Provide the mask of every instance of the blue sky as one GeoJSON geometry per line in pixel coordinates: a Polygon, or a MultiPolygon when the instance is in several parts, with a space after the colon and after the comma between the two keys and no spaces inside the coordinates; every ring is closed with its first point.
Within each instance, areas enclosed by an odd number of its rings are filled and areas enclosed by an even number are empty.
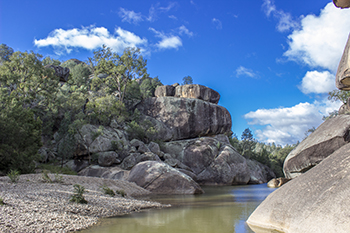
{"type": "Polygon", "coordinates": [[[327,101],[327,93],[335,88],[334,76],[350,30],[350,10],[339,10],[328,0],[229,0],[200,0],[158,1],[147,0],[109,1],[76,0],[72,1],[22,0],[0,0],[0,43],[5,43],[16,51],[32,51],[64,61],[74,57],[84,61],[93,55],[92,51],[105,44],[118,52],[129,46],[139,46],[148,62],[148,72],[151,77],[158,77],[165,84],[181,83],[183,77],[190,75],[196,83],[210,87],[221,94],[220,104],[230,111],[233,124],[232,129],[239,137],[244,129],[248,127],[252,130],[255,138],[263,142],[274,142],[282,145],[295,143],[303,138],[306,131],[321,124],[323,116],[340,107],[340,103],[327,101]]]}

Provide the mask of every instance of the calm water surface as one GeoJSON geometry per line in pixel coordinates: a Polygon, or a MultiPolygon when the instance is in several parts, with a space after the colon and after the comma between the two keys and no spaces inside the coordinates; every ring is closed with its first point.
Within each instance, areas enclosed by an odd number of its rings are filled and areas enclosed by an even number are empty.
{"type": "Polygon", "coordinates": [[[102,224],[81,232],[88,233],[110,233],[114,232],[121,233],[235,233],[245,233],[252,232],[245,222],[249,216],[254,210],[274,189],[268,188],[265,183],[260,185],[235,186],[213,187],[203,187],[205,194],[199,195],[192,195],[154,196],[149,199],[166,204],[171,204],[172,208],[157,209],[153,209],[118,217],[109,218],[102,220],[102,224]]]}

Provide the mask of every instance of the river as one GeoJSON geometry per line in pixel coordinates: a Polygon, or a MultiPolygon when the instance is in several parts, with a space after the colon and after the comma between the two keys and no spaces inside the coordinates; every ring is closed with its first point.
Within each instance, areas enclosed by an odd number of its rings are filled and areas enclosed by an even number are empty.
{"type": "Polygon", "coordinates": [[[254,210],[274,189],[268,188],[265,183],[258,185],[231,186],[213,187],[203,187],[205,194],[199,195],[188,195],[154,196],[149,199],[173,206],[169,208],[159,209],[152,209],[127,215],[103,219],[100,225],[91,228],[81,232],[86,233],[175,233],[248,233],[252,232],[245,222],[249,216],[254,210]]]}

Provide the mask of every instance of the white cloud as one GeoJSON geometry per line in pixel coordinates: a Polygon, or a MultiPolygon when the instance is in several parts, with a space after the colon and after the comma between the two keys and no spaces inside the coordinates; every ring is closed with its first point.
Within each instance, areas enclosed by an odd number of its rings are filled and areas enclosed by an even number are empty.
{"type": "Polygon", "coordinates": [[[316,101],[313,103],[300,103],[292,107],[283,107],[272,109],[259,109],[253,112],[249,112],[243,116],[249,121],[248,124],[265,126],[263,129],[255,130],[255,133],[259,141],[270,143],[274,142],[281,145],[292,144],[302,140],[305,136],[305,132],[312,127],[318,127],[322,122],[322,116],[328,116],[329,113],[335,110],[338,110],[342,103],[338,102],[332,102],[326,99],[322,101],[316,101]]]}
{"type": "Polygon", "coordinates": [[[183,25],[179,27],[178,30],[180,35],[186,34],[187,36],[192,37],[193,36],[193,32],[190,31],[183,25]]]}
{"type": "Polygon", "coordinates": [[[332,2],[330,2],[321,11],[319,16],[313,15],[307,15],[301,19],[301,28],[293,31],[288,37],[289,49],[283,54],[291,60],[299,61],[313,67],[321,67],[327,69],[335,73],[345,45],[350,29],[350,9],[339,9],[334,6],[332,2]]]}
{"type": "Polygon", "coordinates": [[[331,72],[325,71],[321,72],[315,71],[308,71],[304,77],[299,88],[304,94],[317,93],[315,94],[327,93],[335,89],[336,89],[335,84],[335,76],[330,73],[331,72]]]}
{"type": "Polygon", "coordinates": [[[272,14],[274,18],[278,20],[277,29],[278,31],[283,32],[287,31],[291,29],[297,28],[299,25],[292,17],[290,13],[287,13],[282,10],[277,10],[273,0],[264,0],[263,6],[262,6],[264,11],[265,11],[266,16],[268,17],[272,14]]]}
{"type": "Polygon", "coordinates": [[[119,27],[115,29],[115,34],[111,34],[106,28],[102,27],[97,27],[92,26],[88,27],[83,27],[80,29],[77,28],[65,30],[63,29],[56,29],[50,33],[48,37],[44,39],[34,40],[34,44],[39,47],[53,46],[57,54],[67,53],[71,52],[72,48],[81,48],[91,50],[101,47],[104,44],[111,48],[116,52],[123,52],[124,49],[128,47],[141,47],[147,45],[147,39],[138,36],[131,32],[125,30],[119,27]]]}
{"type": "Polygon", "coordinates": [[[156,45],[159,49],[177,49],[182,46],[182,41],[180,37],[179,36],[171,35],[166,35],[165,33],[161,32],[158,31],[153,28],[149,28],[149,30],[153,31],[155,33],[157,37],[161,38],[161,42],[160,40],[156,45]]]}
{"type": "Polygon", "coordinates": [[[123,8],[120,8],[119,12],[119,16],[121,17],[123,22],[125,21],[129,23],[137,24],[142,21],[143,21],[142,14],[140,13],[135,13],[134,11],[130,11],[123,8]]]}
{"type": "Polygon", "coordinates": [[[160,12],[165,13],[169,11],[177,6],[177,4],[176,2],[172,2],[167,5],[169,6],[163,7],[159,6],[159,4],[158,2],[155,6],[153,5],[151,6],[149,10],[149,14],[147,18],[146,19],[151,22],[152,22],[156,21],[158,17],[158,13],[160,12]]]}
{"type": "Polygon", "coordinates": [[[245,76],[247,76],[253,78],[258,78],[258,74],[251,69],[246,68],[242,66],[239,66],[236,70],[236,77],[245,76]]]}
{"type": "Polygon", "coordinates": [[[222,30],[222,23],[219,19],[213,18],[212,21],[213,24],[215,25],[216,29],[220,30],[221,28],[222,30]]]}

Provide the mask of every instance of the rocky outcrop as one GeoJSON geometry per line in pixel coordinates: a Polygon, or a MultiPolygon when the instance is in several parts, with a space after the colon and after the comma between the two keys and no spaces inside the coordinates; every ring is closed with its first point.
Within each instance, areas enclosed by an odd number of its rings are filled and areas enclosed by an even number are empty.
{"type": "Polygon", "coordinates": [[[197,183],[193,181],[193,179],[164,163],[159,162],[155,161],[146,161],[138,164],[130,171],[128,179],[129,182],[135,182],[139,186],[144,188],[156,194],[199,194],[204,192],[197,183]]]}
{"type": "Polygon", "coordinates": [[[190,98],[199,99],[210,102],[211,103],[217,104],[218,103],[220,98],[220,94],[210,88],[201,85],[195,84],[190,84],[186,85],[178,86],[175,89],[175,97],[186,98],[190,98]]]}
{"type": "Polygon", "coordinates": [[[305,172],[319,163],[325,158],[344,145],[349,142],[350,115],[340,115],[327,120],[322,124],[311,134],[297,146],[294,150],[290,152],[286,159],[285,159],[283,168],[286,178],[294,178],[305,172]]]}
{"type": "Polygon", "coordinates": [[[60,81],[63,82],[67,82],[68,80],[69,75],[70,71],[69,68],[65,67],[57,66],[53,65],[44,66],[47,68],[51,68],[55,70],[55,75],[60,78],[60,81]]]}
{"type": "Polygon", "coordinates": [[[270,169],[260,164],[246,159],[237,152],[228,142],[227,136],[223,135],[219,135],[215,137],[204,137],[195,139],[167,142],[163,147],[164,152],[175,158],[174,164],[178,163],[184,165],[183,169],[189,168],[187,170],[195,175],[197,182],[202,185],[229,185],[255,183],[263,183],[276,176],[270,169]]]}
{"type": "Polygon", "coordinates": [[[349,8],[350,6],[350,0],[333,0],[333,2],[335,5],[336,6],[340,8],[349,8]]]}
{"type": "Polygon", "coordinates": [[[271,180],[267,183],[267,186],[270,188],[276,188],[280,187],[286,183],[292,179],[290,179],[282,177],[278,177],[280,178],[275,178],[271,180]]]}
{"type": "Polygon", "coordinates": [[[78,175],[85,176],[96,177],[112,179],[125,180],[126,180],[129,174],[129,171],[121,169],[122,168],[116,167],[102,167],[98,165],[92,165],[82,170],[78,173],[78,175]]]}
{"type": "Polygon", "coordinates": [[[146,152],[141,154],[139,153],[132,153],[127,157],[124,159],[120,166],[122,169],[129,170],[139,163],[145,161],[156,161],[161,162],[160,158],[155,154],[151,152],[146,152]]]}
{"type": "MultiPolygon", "coordinates": [[[[350,44],[350,34],[347,42],[341,59],[339,63],[338,69],[336,75],[336,87],[341,90],[350,90],[350,60],[349,56],[350,44]]],[[[346,3],[345,5],[344,1],[338,1],[344,3],[343,6],[350,3],[346,3]]]]}
{"type": "Polygon", "coordinates": [[[231,125],[232,125],[230,113],[223,107],[202,100],[170,97],[153,97],[145,100],[138,108],[142,113],[159,121],[164,123],[172,136],[171,140],[176,140],[194,138],[201,136],[207,136],[227,133],[231,133],[231,125]]]}
{"type": "Polygon", "coordinates": [[[287,232],[301,232],[305,233],[324,232],[349,232],[350,226],[349,216],[350,216],[350,187],[350,144],[347,144],[336,151],[325,159],[315,167],[284,185],[269,195],[257,208],[251,215],[247,221],[252,228],[259,227],[287,232]]]}

